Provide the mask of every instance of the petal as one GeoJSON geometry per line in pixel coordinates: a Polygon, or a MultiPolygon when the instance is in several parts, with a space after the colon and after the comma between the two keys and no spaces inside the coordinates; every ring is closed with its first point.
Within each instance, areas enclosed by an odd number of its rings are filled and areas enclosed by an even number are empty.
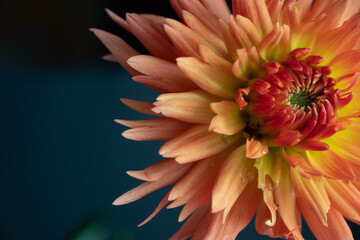
{"type": "Polygon", "coordinates": [[[164,60],[153,56],[139,55],[140,56],[131,57],[127,62],[131,67],[146,75],[158,78],[165,79],[168,84],[172,84],[177,86],[177,89],[181,89],[183,91],[187,91],[192,90],[197,88],[195,84],[188,78],[183,74],[176,64],[164,60]]]}
{"type": "Polygon", "coordinates": [[[347,182],[354,179],[355,177],[354,173],[351,168],[346,162],[346,161],[334,152],[330,150],[325,151],[306,151],[306,155],[309,162],[312,167],[316,170],[320,171],[324,176],[335,179],[339,179],[347,182]]]}
{"type": "Polygon", "coordinates": [[[160,179],[159,180],[150,182],[146,182],[131,190],[125,193],[116,199],[113,203],[113,205],[123,205],[137,200],[143,197],[148,194],[166,186],[173,184],[179,180],[186,172],[191,166],[191,164],[185,164],[181,165],[179,164],[177,168],[170,172],[160,179]]]}
{"type": "Polygon", "coordinates": [[[120,38],[114,35],[104,31],[96,29],[90,29],[103,43],[117,60],[125,69],[127,71],[132,75],[137,75],[140,73],[128,65],[127,60],[131,57],[140,54],[130,46],[124,41],[120,38]]]}
{"type": "Polygon", "coordinates": [[[223,41],[218,35],[214,33],[202,23],[194,16],[190,13],[186,11],[183,11],[183,17],[185,22],[188,27],[201,36],[206,36],[205,40],[209,43],[205,45],[207,45],[213,49],[216,54],[225,58],[228,58],[228,53],[227,53],[225,45],[223,41]]]}
{"type": "Polygon", "coordinates": [[[308,225],[313,233],[317,239],[322,240],[327,240],[331,239],[338,240],[336,239],[347,240],[354,240],[350,229],[342,215],[336,209],[332,208],[329,211],[327,215],[328,221],[328,226],[323,225],[317,219],[313,217],[313,213],[311,211],[303,201],[298,201],[298,205],[308,225]]]}
{"type": "Polygon", "coordinates": [[[120,26],[129,32],[130,32],[129,26],[125,19],[122,18],[113,12],[109,9],[105,8],[105,10],[109,17],[120,26]]]}
{"type": "MultiPolygon", "coordinates": [[[[208,92],[220,97],[229,98],[234,98],[236,94],[237,89],[241,86],[242,82],[234,77],[231,71],[231,64],[228,65],[229,70],[218,68],[209,64],[204,63],[198,59],[190,57],[184,57],[176,59],[180,69],[201,88],[208,92]]],[[[220,61],[219,64],[223,63],[219,58],[220,61]]],[[[224,68],[227,64],[224,62],[224,68]]]]}
{"type": "Polygon", "coordinates": [[[169,240],[181,240],[185,239],[189,237],[197,231],[204,221],[205,222],[206,222],[208,213],[210,208],[210,200],[209,202],[205,204],[194,213],[184,224],[179,231],[172,236],[169,240]]]}
{"type": "Polygon", "coordinates": [[[136,226],[138,226],[138,227],[142,226],[148,222],[158,214],[162,208],[166,206],[166,204],[169,202],[168,199],[169,192],[162,200],[152,214],[142,222],[136,226]]]}
{"type": "Polygon", "coordinates": [[[332,70],[331,77],[335,78],[335,79],[344,75],[355,73],[360,71],[360,50],[351,50],[344,52],[335,57],[329,64],[332,70]]]}
{"type": "Polygon", "coordinates": [[[138,112],[143,113],[148,115],[159,116],[161,115],[154,112],[151,110],[154,106],[153,103],[141,101],[128,99],[124,98],[121,98],[122,103],[129,107],[130,108],[138,112]]]}
{"type": "Polygon", "coordinates": [[[232,66],[232,70],[234,75],[238,78],[244,80],[250,80],[252,79],[258,74],[259,70],[259,58],[258,53],[255,47],[253,47],[249,50],[248,50],[244,48],[242,49],[238,49],[236,52],[238,56],[238,57],[232,66]]]}
{"type": "Polygon", "coordinates": [[[178,168],[179,164],[173,159],[166,159],[158,163],[148,167],[146,169],[139,171],[127,171],[127,174],[131,176],[140,180],[147,181],[156,181],[160,179],[169,173],[169,170],[173,170],[178,168]]]}
{"type": "Polygon", "coordinates": [[[277,61],[281,60],[289,51],[290,35],[290,29],[288,25],[283,25],[281,26],[277,23],[271,33],[268,34],[261,42],[259,47],[259,51],[260,55],[264,60],[277,61]]]}
{"type": "Polygon", "coordinates": [[[236,38],[238,42],[241,46],[243,48],[251,49],[254,46],[258,46],[261,40],[261,38],[258,31],[254,25],[248,18],[238,15],[234,17],[231,16],[230,21],[230,28],[232,32],[232,33],[236,38]]]}
{"type": "Polygon", "coordinates": [[[227,216],[227,220],[224,225],[224,228],[222,232],[222,239],[234,240],[240,231],[242,231],[249,223],[253,217],[260,203],[262,194],[260,190],[256,188],[256,181],[252,181],[244,190],[240,196],[227,216]]]}
{"type": "Polygon", "coordinates": [[[183,88],[173,84],[171,80],[167,79],[158,78],[145,75],[138,75],[131,78],[135,81],[135,82],[144,84],[145,85],[155,91],[160,93],[171,92],[182,92],[183,90],[183,88]]]}
{"type": "Polygon", "coordinates": [[[240,195],[247,185],[249,181],[249,173],[253,166],[254,160],[249,159],[245,158],[245,153],[246,149],[244,145],[235,150],[226,160],[222,165],[219,171],[212,193],[212,212],[215,213],[225,209],[224,218],[225,220],[227,214],[230,210],[240,195]]]}
{"type": "Polygon", "coordinates": [[[151,54],[160,58],[171,61],[174,61],[178,55],[174,47],[169,40],[164,37],[155,30],[139,15],[135,14],[127,14],[126,17],[131,33],[135,35],[138,40],[148,49],[151,54]]]}
{"type": "Polygon", "coordinates": [[[325,179],[324,181],[326,189],[328,193],[332,206],[336,208],[339,212],[347,218],[356,221],[360,221],[360,207],[359,203],[360,195],[360,191],[351,183],[347,184],[337,180],[325,179]]]}
{"type": "Polygon", "coordinates": [[[205,7],[217,16],[225,20],[225,21],[229,19],[231,14],[228,6],[226,1],[224,0],[201,0],[201,1],[205,7]]]}
{"type": "Polygon", "coordinates": [[[213,131],[220,134],[233,135],[237,133],[243,129],[247,125],[245,117],[241,112],[238,105],[236,103],[229,101],[221,101],[223,102],[212,103],[211,106],[212,111],[217,114],[212,120],[208,131],[213,131]]]}
{"type": "Polygon", "coordinates": [[[254,23],[257,28],[258,29],[262,32],[263,36],[269,33],[272,29],[272,22],[266,5],[264,0],[259,0],[255,1],[251,0],[233,0],[233,14],[236,15],[238,14],[248,18],[254,23]]]}
{"type": "Polygon", "coordinates": [[[290,130],[283,130],[275,136],[269,139],[269,146],[274,146],[285,147],[294,145],[300,142],[299,136],[299,132],[298,131],[290,130]]]}
{"type": "Polygon", "coordinates": [[[269,152],[268,147],[266,141],[259,141],[254,139],[256,138],[253,138],[250,140],[247,139],[246,144],[246,157],[249,158],[253,159],[260,158],[265,155],[269,152]]]}
{"type": "Polygon", "coordinates": [[[223,151],[228,148],[238,140],[240,136],[238,135],[230,136],[226,136],[211,132],[208,132],[206,124],[205,126],[197,126],[192,128],[175,138],[169,141],[162,146],[159,153],[165,157],[175,157],[179,163],[185,163],[195,161],[212,156],[223,151]]]}
{"type": "Polygon", "coordinates": [[[177,93],[169,93],[160,95],[157,100],[154,104],[156,106],[153,111],[161,113],[165,116],[187,122],[196,123],[209,123],[214,115],[210,108],[210,104],[218,100],[219,99],[201,90],[196,90],[196,91],[177,93]]]}
{"type": "MultiPolygon", "coordinates": [[[[306,206],[306,211],[310,213],[311,211],[311,218],[314,219],[310,222],[318,221],[317,225],[327,226],[327,220],[328,222],[327,214],[330,208],[330,202],[325,189],[323,180],[319,177],[314,176],[310,179],[303,178],[294,168],[290,168],[291,174],[291,180],[293,184],[296,195],[301,202],[301,206],[306,206]]],[[[304,214],[304,209],[300,207],[302,213],[304,214]]]]}
{"type": "Polygon", "coordinates": [[[192,125],[179,121],[174,121],[169,119],[163,118],[158,119],[153,119],[133,121],[120,120],[116,120],[118,123],[135,128],[127,130],[121,134],[126,138],[139,141],[156,140],[168,140],[173,138],[180,134],[192,125]]]}
{"type": "Polygon", "coordinates": [[[281,177],[279,185],[273,190],[274,192],[275,203],[277,204],[278,208],[278,212],[285,225],[289,229],[291,234],[293,235],[295,239],[303,239],[301,232],[301,217],[297,210],[296,201],[296,197],[293,186],[290,176],[290,168],[283,164],[281,171],[281,177]]]}
{"type": "MultiPolygon", "coordinates": [[[[273,183],[274,183],[274,187],[275,189],[278,185],[281,177],[282,161],[283,161],[280,155],[276,153],[271,153],[270,151],[270,153],[256,160],[254,167],[257,168],[258,172],[258,188],[264,190],[265,190],[269,184],[268,181],[269,176],[273,183]]],[[[270,189],[273,189],[270,185],[270,189]]]]}
{"type": "Polygon", "coordinates": [[[200,1],[196,0],[171,0],[173,6],[175,5],[179,16],[182,17],[182,13],[184,9],[185,10],[189,12],[197,18],[200,22],[204,24],[215,33],[219,33],[217,28],[218,18],[213,14],[206,8],[204,6],[200,1]]]}

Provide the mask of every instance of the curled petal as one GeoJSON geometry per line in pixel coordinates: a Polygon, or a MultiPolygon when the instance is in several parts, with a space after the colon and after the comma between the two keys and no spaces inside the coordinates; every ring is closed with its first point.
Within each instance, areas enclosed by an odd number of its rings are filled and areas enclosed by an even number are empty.
{"type": "Polygon", "coordinates": [[[212,120],[208,131],[213,131],[222,134],[229,135],[233,135],[237,133],[243,129],[247,125],[246,120],[242,114],[237,104],[233,102],[229,101],[221,101],[223,102],[212,103],[211,106],[212,111],[217,114],[212,120]]]}

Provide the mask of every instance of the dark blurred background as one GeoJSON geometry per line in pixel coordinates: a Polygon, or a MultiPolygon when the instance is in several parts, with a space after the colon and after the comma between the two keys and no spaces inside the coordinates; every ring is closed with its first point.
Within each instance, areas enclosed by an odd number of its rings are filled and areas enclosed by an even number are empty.
{"type": "MultiPolygon", "coordinates": [[[[101,240],[113,239],[120,240],[143,239],[167,239],[182,225],[176,222],[179,209],[164,210],[151,222],[140,228],[135,226],[148,216],[165,194],[167,190],[162,190],[134,203],[125,206],[115,207],[111,205],[112,201],[122,193],[141,183],[126,175],[124,171],[142,169],[162,159],[156,154],[160,143],[148,142],[135,142],[122,138],[121,133],[125,128],[113,122],[114,118],[131,119],[141,119],[143,116],[128,109],[120,103],[119,98],[123,97],[141,100],[155,101],[156,94],[145,87],[131,81],[130,76],[118,64],[105,62],[99,58],[108,52],[100,42],[88,29],[95,27],[114,33],[122,37],[140,51],[145,51],[133,38],[109,19],[104,10],[105,6],[123,17],[126,12],[151,13],[177,18],[170,5],[168,0],[156,0],[152,1],[136,0],[125,1],[115,0],[52,0],[5,0],[0,3],[0,130],[1,137],[0,152],[0,240],[49,239],[101,240]]],[[[253,223],[240,234],[239,238],[252,239],[268,239],[256,234],[253,223]]],[[[313,239],[309,231],[305,229],[306,239],[313,239]]]]}

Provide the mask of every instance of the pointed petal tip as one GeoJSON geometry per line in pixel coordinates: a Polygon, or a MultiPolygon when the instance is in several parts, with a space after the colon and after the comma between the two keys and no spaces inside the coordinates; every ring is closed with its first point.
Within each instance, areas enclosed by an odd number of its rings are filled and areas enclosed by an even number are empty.
{"type": "Polygon", "coordinates": [[[124,201],[121,200],[121,196],[119,197],[112,202],[112,205],[117,206],[123,205],[125,203],[121,203],[124,201]]]}
{"type": "Polygon", "coordinates": [[[93,28],[89,28],[89,31],[94,32],[92,33],[97,34],[95,33],[101,30],[94,28],[93,28]]]}

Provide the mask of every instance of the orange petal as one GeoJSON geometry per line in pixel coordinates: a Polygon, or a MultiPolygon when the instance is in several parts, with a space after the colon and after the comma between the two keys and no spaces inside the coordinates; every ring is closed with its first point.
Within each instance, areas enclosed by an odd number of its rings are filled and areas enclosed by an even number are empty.
{"type": "MultiPolygon", "coordinates": [[[[190,57],[184,57],[176,59],[180,69],[201,88],[208,92],[220,97],[229,98],[234,98],[236,94],[237,89],[243,84],[233,76],[231,70],[231,65],[232,64],[228,63],[229,70],[218,68],[203,62],[198,59],[190,57]]],[[[224,63],[225,68],[227,64],[219,59],[219,64],[224,63]]],[[[214,53],[209,52],[209,56],[214,53]]]]}
{"type": "Polygon", "coordinates": [[[212,212],[215,213],[225,209],[224,219],[226,218],[226,214],[232,207],[235,202],[247,185],[249,181],[249,173],[253,166],[254,160],[244,158],[246,149],[244,145],[235,150],[226,160],[222,165],[219,171],[212,193],[212,212]]]}
{"type": "Polygon", "coordinates": [[[213,32],[196,18],[195,16],[190,13],[186,11],[183,11],[183,17],[185,22],[188,27],[201,36],[206,36],[205,40],[209,43],[207,45],[211,46],[211,50],[212,48],[216,54],[225,58],[228,58],[228,53],[227,53],[225,45],[223,41],[218,35],[213,32]]]}
{"type": "Polygon", "coordinates": [[[125,193],[116,199],[113,203],[113,205],[123,205],[137,200],[143,197],[148,194],[166,186],[173,184],[181,178],[191,166],[191,164],[183,164],[185,165],[180,165],[175,169],[171,172],[167,174],[159,180],[150,182],[146,182],[131,190],[125,193]]]}
{"type": "Polygon", "coordinates": [[[353,73],[359,72],[360,66],[360,50],[356,49],[357,50],[350,50],[342,53],[335,57],[329,64],[332,70],[331,77],[336,78],[353,73]]]}
{"type": "MultiPolygon", "coordinates": [[[[330,208],[330,202],[325,189],[323,180],[319,177],[314,176],[310,179],[303,178],[294,168],[290,168],[291,174],[291,180],[293,184],[296,195],[300,199],[302,203],[306,204],[306,208],[308,212],[311,212],[311,216],[314,220],[312,221],[317,221],[319,225],[321,224],[327,227],[327,214],[330,208]]],[[[303,209],[301,209],[302,213],[304,214],[303,209]]]]}
{"type": "Polygon", "coordinates": [[[237,40],[240,44],[242,48],[245,48],[250,49],[254,46],[258,46],[261,40],[261,38],[258,31],[254,25],[248,18],[238,15],[234,16],[236,17],[231,16],[230,21],[230,28],[233,34],[236,38],[237,40]]]}
{"type": "Polygon", "coordinates": [[[166,204],[169,202],[168,199],[169,192],[162,200],[152,214],[142,222],[136,226],[138,226],[138,227],[142,226],[148,222],[158,214],[162,208],[166,206],[166,204]]]}
{"type": "Polygon", "coordinates": [[[198,0],[173,0],[171,1],[173,6],[175,5],[177,9],[178,15],[182,17],[182,13],[184,9],[185,10],[189,12],[197,18],[200,22],[204,24],[215,33],[219,33],[218,30],[217,26],[218,18],[212,13],[198,0]]]}
{"type": "Polygon", "coordinates": [[[238,78],[242,80],[250,80],[254,78],[257,74],[259,70],[259,58],[258,53],[255,47],[253,47],[249,50],[245,49],[238,49],[236,52],[238,56],[232,67],[233,74],[238,78]]]}
{"type": "Polygon", "coordinates": [[[281,218],[286,226],[290,231],[293,236],[297,239],[303,239],[301,232],[301,217],[297,210],[295,193],[293,187],[290,177],[290,170],[288,166],[282,164],[281,173],[281,177],[280,182],[276,188],[273,189],[274,193],[275,201],[278,207],[278,212],[281,218]]]}
{"type": "Polygon", "coordinates": [[[241,231],[248,225],[260,203],[262,194],[260,190],[256,188],[256,181],[252,181],[244,190],[238,199],[229,213],[226,221],[223,225],[223,229],[220,238],[210,238],[213,239],[223,239],[234,240],[240,231],[241,231]]]}
{"type": "Polygon", "coordinates": [[[266,141],[259,141],[254,139],[256,138],[253,138],[250,140],[247,139],[246,144],[246,157],[248,158],[257,159],[255,158],[260,158],[265,155],[269,152],[268,147],[266,141]]]}
{"type": "Polygon", "coordinates": [[[331,208],[327,214],[328,222],[328,226],[320,223],[314,216],[312,211],[305,202],[301,200],[297,203],[309,227],[317,239],[322,240],[336,239],[347,240],[354,240],[350,229],[341,213],[338,212],[335,208],[331,208]]]}
{"type": "Polygon", "coordinates": [[[231,14],[228,6],[225,0],[201,0],[201,1],[205,7],[217,16],[221,18],[226,21],[229,19],[231,14]]]}
{"type": "Polygon", "coordinates": [[[219,27],[223,41],[224,41],[225,45],[230,56],[234,60],[238,58],[237,53],[236,55],[236,50],[242,47],[241,44],[242,43],[239,43],[234,34],[227,23],[224,20],[220,19],[219,20],[219,27]]]}
{"type": "Polygon", "coordinates": [[[273,146],[284,147],[292,146],[300,142],[299,135],[300,135],[298,131],[290,130],[283,130],[275,136],[269,139],[268,144],[269,142],[269,146],[273,146]]]}
{"type": "Polygon", "coordinates": [[[205,225],[206,226],[205,224],[207,220],[207,216],[210,208],[210,200],[209,202],[205,204],[196,211],[184,224],[179,231],[174,234],[169,240],[181,240],[186,239],[196,232],[199,229],[201,225],[205,225]]]}
{"type": "Polygon", "coordinates": [[[168,79],[163,79],[149,76],[145,75],[139,75],[132,77],[132,78],[135,82],[144,84],[145,85],[155,91],[159,93],[174,92],[182,92],[183,90],[182,88],[177,85],[172,84],[172,81],[168,79]]]}
{"type": "Polygon", "coordinates": [[[103,60],[111,62],[117,62],[117,60],[115,56],[111,54],[105,54],[107,55],[103,55],[102,58],[103,60]]]}
{"type": "Polygon", "coordinates": [[[221,152],[228,148],[238,140],[240,136],[238,135],[230,136],[226,136],[211,132],[208,132],[206,126],[197,126],[192,128],[175,138],[169,141],[162,146],[160,150],[160,154],[166,157],[175,157],[179,163],[185,163],[195,161],[212,156],[221,152]]]}
{"type": "Polygon", "coordinates": [[[128,126],[135,128],[127,130],[121,134],[126,138],[139,141],[156,140],[167,140],[171,139],[175,137],[190,127],[192,125],[179,121],[173,121],[165,118],[159,119],[153,119],[133,121],[119,120],[114,120],[119,123],[128,126]]]}
{"type": "Polygon", "coordinates": [[[165,116],[187,122],[196,123],[209,123],[214,115],[210,108],[210,104],[218,100],[219,99],[201,90],[196,90],[196,91],[177,93],[169,93],[160,95],[157,99],[157,101],[153,104],[157,107],[153,108],[154,113],[155,112],[161,113],[165,116]]]}
{"type": "Polygon", "coordinates": [[[346,161],[334,152],[330,150],[325,151],[306,151],[306,155],[309,162],[312,167],[316,170],[320,171],[324,176],[335,179],[339,179],[347,182],[354,179],[355,177],[354,173],[351,168],[346,162],[346,161]]]}
{"type": "Polygon", "coordinates": [[[290,35],[290,29],[288,25],[283,25],[281,26],[277,23],[271,33],[268,34],[261,42],[259,47],[259,51],[260,55],[264,60],[277,61],[281,60],[289,51],[290,35]]]}
{"type": "Polygon", "coordinates": [[[120,26],[129,32],[130,32],[129,26],[125,19],[124,19],[120,17],[109,9],[105,8],[106,13],[108,14],[110,18],[120,26]]]}
{"type": "Polygon", "coordinates": [[[360,206],[359,202],[360,196],[360,191],[351,183],[347,184],[337,180],[325,179],[325,186],[329,196],[332,205],[343,215],[347,218],[356,221],[360,221],[360,206]]]}
{"type": "Polygon", "coordinates": [[[177,65],[171,62],[152,56],[142,55],[138,55],[140,56],[131,57],[127,62],[131,67],[146,75],[154,77],[163,79],[167,79],[167,83],[171,84],[176,85],[178,90],[187,91],[192,90],[197,88],[195,84],[191,80],[185,76],[177,66],[177,65]]]}
{"type": "Polygon", "coordinates": [[[151,110],[154,106],[153,103],[141,101],[128,99],[124,98],[121,98],[122,103],[129,107],[130,108],[138,112],[143,113],[149,115],[157,116],[161,116],[160,114],[156,113],[151,110]]]}
{"type": "Polygon", "coordinates": [[[255,1],[251,0],[234,0],[233,3],[233,14],[236,15],[238,14],[248,18],[253,22],[259,31],[261,31],[263,36],[269,33],[272,29],[272,23],[267,7],[265,3],[265,0],[259,0],[255,1]]]}
{"type": "Polygon", "coordinates": [[[220,134],[233,135],[237,133],[243,129],[246,125],[246,119],[242,114],[237,104],[233,102],[229,101],[221,101],[223,102],[212,103],[211,106],[212,111],[217,114],[212,120],[208,131],[213,131],[220,134]]]}
{"type": "Polygon", "coordinates": [[[148,49],[151,54],[160,58],[171,61],[175,60],[178,55],[175,48],[170,42],[170,41],[160,34],[139,15],[137,14],[126,14],[126,19],[128,23],[131,33],[135,35],[138,40],[148,49]]]}
{"type": "Polygon", "coordinates": [[[120,38],[114,35],[104,31],[96,29],[90,29],[103,43],[117,60],[125,69],[127,71],[132,75],[137,75],[140,73],[128,65],[127,60],[131,57],[140,54],[130,46],[124,41],[120,38]]]}
{"type": "Polygon", "coordinates": [[[146,169],[139,171],[127,171],[127,174],[131,176],[140,180],[147,181],[156,181],[160,179],[171,171],[175,170],[179,167],[179,163],[178,163],[173,159],[166,159],[158,163],[148,167],[146,169]]]}

